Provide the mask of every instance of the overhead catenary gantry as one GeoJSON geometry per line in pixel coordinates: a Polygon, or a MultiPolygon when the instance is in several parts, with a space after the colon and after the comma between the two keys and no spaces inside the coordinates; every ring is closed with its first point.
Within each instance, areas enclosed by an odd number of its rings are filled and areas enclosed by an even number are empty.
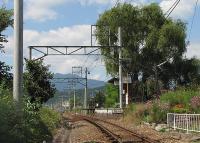
{"type": "MultiPolygon", "coordinates": [[[[104,27],[107,29],[108,29],[106,33],[108,37],[108,45],[93,45],[93,37],[95,36],[95,39],[97,35],[95,35],[94,31],[93,27],[95,26],[98,27],[98,25],[92,25],[91,28],[91,45],[89,46],[54,46],[56,45],[48,46],[29,46],[29,59],[32,60],[37,60],[45,58],[47,56],[86,56],[95,55],[93,56],[102,55],[98,52],[100,49],[104,49],[108,48],[115,49],[113,48],[119,49],[119,84],[119,92],[120,104],[120,108],[122,108],[123,85],[122,80],[122,66],[121,59],[122,61],[121,52],[122,43],[121,38],[121,28],[118,29],[118,43],[114,45],[110,45],[110,31],[109,26],[102,26],[104,27]],[[34,57],[33,59],[33,51],[36,52],[37,52],[37,57],[34,57]]],[[[87,95],[85,95],[84,98],[84,108],[87,108],[87,95]]],[[[85,94],[87,94],[87,81],[86,83],[86,87],[85,94]]],[[[86,77],[88,72],[86,67],[86,77]]]]}
{"type": "Polygon", "coordinates": [[[97,55],[102,55],[96,51],[105,48],[117,48],[120,46],[29,46],[29,59],[32,60],[38,60],[43,58],[47,56],[57,56],[61,55],[70,56],[83,56],[92,55],[96,56],[97,55]],[[36,58],[33,59],[33,51],[38,52],[36,53],[41,54],[43,55],[36,58]]]}
{"type": "Polygon", "coordinates": [[[85,109],[87,106],[87,100],[88,84],[88,76],[87,78],[88,70],[86,66],[84,73],[85,71],[85,78],[83,75],[83,67],[78,66],[80,67],[78,67],[72,67],[72,73],[73,77],[58,78],[54,78],[53,83],[65,83],[71,86],[71,87],[74,91],[74,108],[75,110],[76,101],[75,88],[76,84],[79,84],[85,87],[84,96],[84,102],[83,104],[85,109]]]}

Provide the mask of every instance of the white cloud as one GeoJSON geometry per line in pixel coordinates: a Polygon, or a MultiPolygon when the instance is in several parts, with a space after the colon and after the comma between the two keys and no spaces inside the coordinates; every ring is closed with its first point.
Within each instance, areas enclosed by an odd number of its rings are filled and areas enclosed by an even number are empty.
{"type": "Polygon", "coordinates": [[[48,20],[52,20],[56,19],[59,14],[56,12],[55,8],[66,3],[72,3],[77,2],[84,6],[92,5],[94,4],[101,5],[112,4],[117,0],[112,1],[114,0],[47,0],[25,0],[25,19],[27,20],[44,21],[48,20]]]}
{"type": "Polygon", "coordinates": [[[83,5],[87,5],[96,4],[101,4],[99,5],[105,4],[103,5],[112,3],[117,0],[77,0],[83,5]]]}
{"type": "Polygon", "coordinates": [[[190,43],[192,44],[188,46],[186,56],[188,58],[196,57],[196,58],[200,59],[200,43],[190,43]]]}
{"type": "MultiPolygon", "coordinates": [[[[174,18],[186,19],[190,17],[193,14],[196,1],[197,0],[181,0],[180,2],[174,10],[170,16],[174,18]]],[[[175,1],[176,0],[162,0],[160,4],[160,5],[164,12],[165,12],[172,6],[175,1]]],[[[199,6],[199,3],[198,4],[199,6]]]]}
{"type": "Polygon", "coordinates": [[[94,74],[96,75],[92,76],[92,79],[96,80],[100,80],[101,75],[99,74],[94,74]]]}
{"type": "MultiPolygon", "coordinates": [[[[40,21],[42,22],[48,20],[53,20],[57,18],[59,14],[56,11],[56,7],[57,7],[66,3],[79,3],[83,6],[98,5],[107,5],[110,7],[114,6],[116,4],[117,0],[47,0],[25,0],[25,20],[31,20],[40,21]]],[[[132,3],[134,5],[142,5],[156,0],[136,0],[129,3],[132,3]]],[[[127,0],[122,0],[119,2],[124,3],[122,2],[127,2],[127,0]]]]}
{"type": "MultiPolygon", "coordinates": [[[[24,30],[24,57],[28,59],[28,56],[29,52],[27,47],[31,45],[34,46],[41,45],[39,46],[46,45],[56,45],[61,46],[65,45],[67,46],[90,45],[90,25],[75,25],[77,26],[68,27],[64,27],[48,31],[42,31],[30,30],[28,29],[24,30]]],[[[94,67],[94,66],[102,64],[100,60],[99,59],[99,63],[94,56],[90,56],[87,60],[87,56],[48,56],[44,58],[44,60],[46,64],[50,64],[51,66],[50,70],[54,72],[61,73],[71,73],[72,69],[72,66],[81,66],[94,67]],[[95,60],[95,64],[91,62],[95,60]],[[87,61],[87,63],[83,62],[87,61]]],[[[8,38],[9,42],[5,45],[5,51],[8,58],[9,55],[9,58],[12,57],[13,52],[14,42],[13,37],[8,38]]],[[[40,56],[38,53],[33,53],[33,57],[37,57],[40,56]]],[[[104,72],[106,71],[101,71],[101,75],[104,72]]],[[[97,79],[97,75],[93,78],[97,79]]],[[[100,77],[103,78],[103,76],[100,77]]]]}
{"type": "Polygon", "coordinates": [[[44,21],[54,19],[56,19],[57,15],[58,15],[56,11],[54,9],[55,7],[65,3],[68,0],[47,0],[49,1],[45,0],[25,0],[25,18],[26,20],[30,20],[31,18],[31,20],[44,21]]]}

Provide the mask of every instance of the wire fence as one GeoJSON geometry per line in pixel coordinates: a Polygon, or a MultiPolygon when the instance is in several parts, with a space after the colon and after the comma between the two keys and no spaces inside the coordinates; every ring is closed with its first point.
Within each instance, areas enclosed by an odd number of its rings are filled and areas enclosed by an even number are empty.
{"type": "Polygon", "coordinates": [[[167,124],[169,128],[173,128],[174,130],[178,129],[179,130],[183,130],[187,132],[187,133],[192,132],[200,132],[200,114],[180,114],[172,113],[168,113],[167,116],[167,124]]]}

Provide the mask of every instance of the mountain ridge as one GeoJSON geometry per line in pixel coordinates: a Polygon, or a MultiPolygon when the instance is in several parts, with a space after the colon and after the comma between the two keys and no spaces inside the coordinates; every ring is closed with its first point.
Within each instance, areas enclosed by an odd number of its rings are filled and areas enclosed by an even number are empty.
{"type": "MultiPolygon", "coordinates": [[[[52,82],[55,86],[57,90],[63,92],[61,91],[65,91],[67,87],[70,83],[69,84],[66,82],[70,80],[64,80],[64,78],[70,78],[68,79],[79,78],[83,78],[85,77],[81,77],[77,75],[73,75],[69,73],[67,74],[58,73],[54,74],[54,79],[52,79],[52,82]],[[56,81],[61,81],[59,82],[56,81]]],[[[105,86],[106,83],[103,81],[91,79],[88,79],[88,88],[96,88],[105,86]]],[[[77,81],[81,82],[79,83],[78,83],[77,83],[75,88],[77,89],[81,89],[85,88],[85,86],[81,84],[79,84],[82,83],[85,84],[85,80],[83,79],[81,79],[77,81]]]]}

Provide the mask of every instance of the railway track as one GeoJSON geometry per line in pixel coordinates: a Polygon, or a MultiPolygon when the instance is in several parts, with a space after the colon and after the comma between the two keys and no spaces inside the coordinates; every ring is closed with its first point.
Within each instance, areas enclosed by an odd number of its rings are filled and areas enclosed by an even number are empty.
{"type": "Polygon", "coordinates": [[[110,142],[115,143],[159,143],[159,141],[156,141],[145,137],[134,132],[130,130],[120,126],[104,120],[98,118],[86,116],[82,116],[78,115],[80,116],[76,116],[79,120],[81,119],[86,121],[92,124],[98,128],[106,136],[110,142]]]}

